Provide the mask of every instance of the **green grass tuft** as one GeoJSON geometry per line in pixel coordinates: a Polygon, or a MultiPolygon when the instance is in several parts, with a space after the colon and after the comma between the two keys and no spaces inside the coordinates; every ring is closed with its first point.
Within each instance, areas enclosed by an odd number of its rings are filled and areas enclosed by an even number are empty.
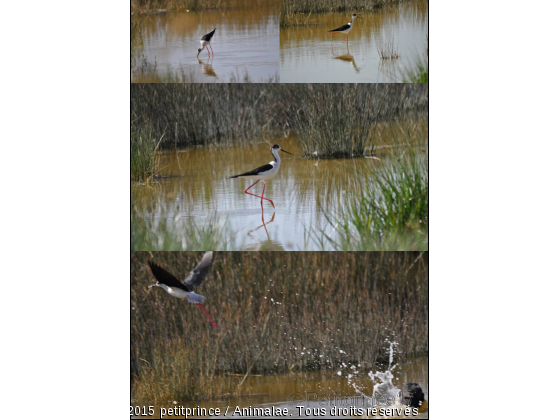
{"type": "Polygon", "coordinates": [[[397,250],[428,250],[429,200],[428,153],[410,148],[397,159],[371,173],[363,193],[358,197],[354,197],[343,212],[344,216],[336,219],[329,218],[331,229],[325,230],[314,236],[315,241],[324,247],[328,243],[338,250],[382,250],[386,249],[397,250]],[[339,237],[332,236],[335,230],[339,237]]]}
{"type": "Polygon", "coordinates": [[[158,167],[157,151],[163,135],[158,139],[154,134],[151,126],[141,125],[137,125],[136,120],[132,120],[131,125],[130,155],[131,157],[131,178],[138,181],[143,181],[156,174],[158,167]]]}

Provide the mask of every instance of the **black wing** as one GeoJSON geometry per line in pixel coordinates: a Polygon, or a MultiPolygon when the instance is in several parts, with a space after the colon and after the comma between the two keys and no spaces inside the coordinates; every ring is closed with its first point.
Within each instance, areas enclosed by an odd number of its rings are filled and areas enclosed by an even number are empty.
{"type": "Polygon", "coordinates": [[[210,41],[213,36],[215,32],[216,28],[213,31],[205,35],[201,38],[201,40],[206,41],[210,41]]]}
{"type": "Polygon", "coordinates": [[[340,32],[346,30],[350,28],[350,25],[348,24],[346,24],[336,29],[330,30],[327,32],[340,32]]]}
{"type": "Polygon", "coordinates": [[[191,289],[190,292],[200,285],[207,275],[211,267],[212,263],[212,252],[210,251],[205,253],[202,259],[195,268],[189,274],[183,281],[184,285],[191,289]]]}
{"type": "Polygon", "coordinates": [[[166,285],[172,287],[176,287],[184,290],[189,291],[177,278],[158,265],[150,261],[149,265],[154,276],[158,282],[166,285]]]}
{"type": "Polygon", "coordinates": [[[272,169],[274,167],[270,164],[266,164],[250,171],[240,174],[229,177],[230,178],[236,178],[242,176],[258,176],[260,173],[268,171],[272,169]]]}

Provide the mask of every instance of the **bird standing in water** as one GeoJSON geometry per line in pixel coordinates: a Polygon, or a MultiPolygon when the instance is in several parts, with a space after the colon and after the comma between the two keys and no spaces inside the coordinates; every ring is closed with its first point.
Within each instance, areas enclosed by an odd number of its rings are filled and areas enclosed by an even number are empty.
{"type": "Polygon", "coordinates": [[[251,185],[244,191],[246,194],[261,198],[261,209],[263,209],[263,200],[269,201],[275,209],[273,201],[264,197],[264,193],[266,185],[265,181],[272,178],[277,175],[281,162],[279,151],[292,155],[290,152],[283,150],[277,143],[271,147],[270,151],[274,158],[274,161],[247,172],[229,177],[229,179],[241,177],[244,178],[250,178],[257,179],[257,181],[251,185]],[[262,180],[263,182],[263,188],[261,196],[256,195],[248,192],[248,190],[262,180]]]}
{"type": "Polygon", "coordinates": [[[152,272],[157,281],[156,284],[148,286],[150,289],[155,286],[163,289],[172,296],[182,299],[187,299],[188,302],[196,304],[214,327],[219,329],[219,327],[210,315],[203,305],[206,297],[193,292],[203,281],[207,275],[211,267],[213,253],[210,251],[205,253],[202,259],[199,263],[181,283],[175,276],[156,264],[150,261],[149,265],[152,272]]]}
{"type": "Polygon", "coordinates": [[[208,56],[210,57],[210,50],[208,50],[208,45],[210,45],[210,49],[212,49],[212,57],[213,55],[213,50],[211,46],[211,40],[215,32],[216,28],[213,31],[203,36],[200,41],[202,47],[198,49],[197,59],[202,50],[206,47],[206,48],[208,52],[208,56]]]}
{"type": "Polygon", "coordinates": [[[332,33],[331,34],[331,49],[332,47],[332,38],[333,34],[338,32],[346,34],[347,40],[347,50],[348,48],[348,33],[352,30],[353,26],[353,23],[356,18],[360,18],[361,19],[357,14],[353,14],[350,22],[338,28],[331,30],[327,31],[332,33]]]}

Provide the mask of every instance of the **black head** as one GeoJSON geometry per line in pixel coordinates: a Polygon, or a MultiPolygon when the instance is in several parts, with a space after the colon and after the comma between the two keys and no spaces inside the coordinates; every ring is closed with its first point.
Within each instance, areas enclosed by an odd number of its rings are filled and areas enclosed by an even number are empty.
{"type": "Polygon", "coordinates": [[[360,17],[355,13],[351,16],[354,18],[360,18],[361,20],[361,17],[360,17]]]}
{"type": "Polygon", "coordinates": [[[273,150],[278,151],[283,151],[281,152],[287,153],[293,155],[293,154],[289,152],[282,149],[281,148],[278,144],[274,144],[271,148],[271,153],[273,150]]]}
{"type": "Polygon", "coordinates": [[[202,50],[202,48],[198,48],[198,51],[197,58],[202,50]]]}

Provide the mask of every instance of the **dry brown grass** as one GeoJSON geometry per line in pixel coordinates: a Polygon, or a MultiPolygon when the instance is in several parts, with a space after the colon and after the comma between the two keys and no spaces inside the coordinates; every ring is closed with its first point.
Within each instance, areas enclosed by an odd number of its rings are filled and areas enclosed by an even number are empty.
{"type": "Polygon", "coordinates": [[[248,373],[275,373],[299,370],[334,369],[343,361],[358,361],[367,366],[386,357],[384,340],[390,330],[398,342],[401,355],[427,354],[428,348],[428,272],[427,253],[296,252],[249,252],[215,253],[213,267],[208,279],[199,290],[207,299],[206,306],[222,330],[214,330],[196,307],[171,297],[159,289],[146,289],[154,282],[146,262],[153,259],[178,275],[187,273],[196,263],[203,253],[171,252],[135,252],[131,258],[131,373],[133,381],[132,396],[135,401],[151,401],[186,400],[198,397],[240,392],[239,379],[248,373]]]}

